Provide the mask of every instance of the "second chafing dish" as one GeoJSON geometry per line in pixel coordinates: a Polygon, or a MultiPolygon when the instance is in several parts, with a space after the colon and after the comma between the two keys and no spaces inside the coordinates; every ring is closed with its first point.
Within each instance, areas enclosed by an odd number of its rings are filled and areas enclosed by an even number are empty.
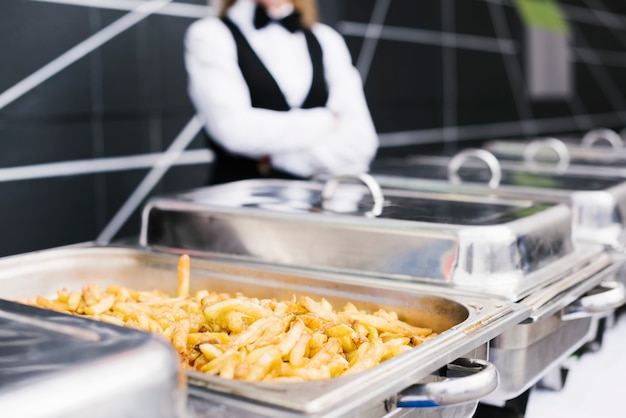
{"type": "MultiPolygon", "coordinates": [[[[489,151],[501,160],[523,160],[530,164],[536,165],[541,164],[552,164],[558,169],[564,169],[568,164],[583,165],[594,165],[624,167],[626,163],[626,149],[622,136],[613,130],[605,128],[598,128],[588,132],[581,138],[555,137],[529,139],[525,140],[520,139],[494,140],[487,141],[482,147],[489,151]]],[[[626,135],[626,130],[622,130],[622,135],[626,135]]]]}
{"type": "Polygon", "coordinates": [[[570,353],[584,342],[580,330],[589,329],[589,337],[593,337],[600,317],[611,314],[623,301],[623,274],[616,273],[623,263],[624,226],[623,222],[626,205],[626,181],[618,175],[597,175],[604,168],[598,167],[568,166],[566,170],[557,171],[553,165],[530,165],[526,163],[511,161],[499,162],[492,154],[484,150],[467,149],[452,157],[411,157],[380,160],[373,167],[374,177],[385,187],[410,190],[419,190],[437,193],[461,193],[472,195],[520,199],[526,198],[541,201],[567,204],[573,211],[573,238],[575,245],[585,247],[590,243],[602,245],[614,261],[613,272],[607,278],[619,277],[620,283],[611,282],[605,294],[605,307],[589,321],[577,319],[572,322],[569,314],[561,314],[551,317],[537,307],[536,303],[551,294],[540,288],[534,296],[521,301],[535,306],[533,319],[530,323],[517,327],[493,341],[491,356],[507,375],[501,380],[511,383],[510,389],[504,384],[492,398],[506,399],[518,394],[521,381],[537,380],[527,378],[530,373],[538,374],[542,367],[548,368],[559,362],[544,364],[536,359],[551,357],[557,351],[561,350],[562,356],[570,353]],[[557,329],[561,337],[545,336],[557,329]],[[549,344],[539,344],[542,338],[554,341],[549,344]],[[510,367],[518,363],[526,364],[526,368],[510,367]]]}
{"type": "MultiPolygon", "coordinates": [[[[364,309],[384,308],[396,311],[403,320],[433,328],[439,335],[407,352],[384,362],[374,368],[355,375],[302,383],[249,382],[226,379],[192,371],[188,372],[191,410],[199,417],[362,417],[401,416],[413,406],[441,406],[417,415],[421,417],[456,416],[471,417],[479,398],[494,390],[498,382],[498,374],[491,363],[478,360],[455,360],[463,355],[482,346],[492,338],[525,318],[529,308],[479,295],[421,285],[406,287],[389,285],[388,281],[365,280],[330,274],[315,274],[217,257],[203,259],[192,257],[191,290],[203,289],[231,293],[241,292],[250,297],[288,299],[294,294],[326,299],[338,308],[349,301],[364,309]],[[442,379],[431,374],[448,365],[458,371],[471,371],[467,377],[438,382],[432,381],[442,379]]],[[[178,254],[152,252],[145,249],[86,245],[44,251],[0,259],[0,297],[8,299],[32,299],[39,295],[50,297],[60,288],[77,289],[96,280],[101,287],[116,284],[139,290],[158,288],[175,295],[178,254]]]]}
{"type": "Polygon", "coordinates": [[[171,196],[152,198],[144,207],[140,245],[158,248],[179,248],[235,255],[264,262],[379,275],[407,282],[429,282],[450,287],[473,290],[513,300],[522,298],[537,288],[559,280],[561,276],[588,263],[598,264],[601,247],[576,250],[571,243],[571,212],[566,205],[537,203],[529,199],[512,199],[407,191],[385,191],[385,197],[368,176],[360,176],[368,183],[369,189],[361,184],[330,182],[323,185],[315,182],[275,180],[250,180],[195,190],[171,196]]]}
{"type": "Polygon", "coordinates": [[[478,149],[467,149],[452,157],[422,157],[392,158],[379,161],[373,166],[373,175],[382,186],[390,188],[485,196],[490,195],[502,198],[525,199],[565,204],[572,208],[573,214],[572,236],[574,243],[587,242],[600,244],[614,249],[617,256],[623,253],[626,239],[626,169],[610,168],[603,166],[566,165],[561,168],[550,165],[540,165],[519,161],[499,161],[489,151],[478,149]]]}
{"type": "MultiPolygon", "coordinates": [[[[418,191],[385,190],[385,197],[368,176],[358,176],[368,187],[359,184],[319,183],[276,180],[250,180],[150,200],[144,208],[141,241],[142,245],[165,249],[182,248],[201,252],[234,254],[243,260],[253,259],[273,264],[296,265],[318,270],[358,273],[361,277],[382,277],[390,283],[412,285],[431,282],[443,287],[475,291],[510,301],[521,301],[534,309],[526,324],[514,327],[492,341],[499,368],[506,368],[506,373],[494,397],[511,399],[530,387],[549,369],[591,338],[594,312],[588,310],[570,322],[564,313],[593,288],[612,279],[619,265],[600,245],[573,246],[571,240],[571,211],[566,205],[538,203],[530,199],[503,199],[492,196],[476,196],[418,191]],[[509,371],[511,358],[522,361],[509,371]],[[533,299],[531,295],[540,293],[550,297],[533,299]],[[334,193],[338,186],[343,188],[342,193],[334,193]]],[[[623,287],[617,286],[614,291],[606,292],[603,303],[594,303],[594,311],[611,310],[624,301],[623,287]]]]}

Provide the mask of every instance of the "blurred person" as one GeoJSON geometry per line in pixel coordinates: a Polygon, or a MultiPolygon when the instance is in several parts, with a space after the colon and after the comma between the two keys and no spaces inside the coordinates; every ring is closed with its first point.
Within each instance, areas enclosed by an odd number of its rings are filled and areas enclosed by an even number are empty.
{"type": "Polygon", "coordinates": [[[367,172],[378,146],[378,139],[364,95],[361,77],[352,62],[350,53],[341,35],[330,27],[319,22],[316,0],[225,0],[216,5],[217,15],[196,21],[188,29],[185,40],[185,62],[189,79],[189,94],[198,116],[205,128],[215,157],[210,183],[214,184],[250,178],[308,179],[313,177],[367,172]]]}

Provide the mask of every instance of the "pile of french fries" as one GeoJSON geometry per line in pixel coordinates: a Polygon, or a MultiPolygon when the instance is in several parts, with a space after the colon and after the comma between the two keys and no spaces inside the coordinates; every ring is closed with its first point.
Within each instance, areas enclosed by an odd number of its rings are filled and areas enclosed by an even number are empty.
{"type": "Polygon", "coordinates": [[[28,304],[160,334],[170,341],[179,354],[182,366],[220,377],[253,381],[296,381],[317,380],[355,373],[368,369],[419,344],[435,335],[431,329],[413,326],[400,320],[395,312],[381,310],[371,313],[363,312],[349,302],[341,311],[335,312],[332,305],[323,298],[318,301],[306,296],[286,300],[260,299],[201,290],[193,295],[189,293],[190,278],[189,257],[183,254],[178,263],[178,295],[173,297],[159,290],[137,291],[121,286],[110,286],[102,292],[95,282],[84,286],[81,292],[60,289],[55,300],[39,296],[28,304]]]}

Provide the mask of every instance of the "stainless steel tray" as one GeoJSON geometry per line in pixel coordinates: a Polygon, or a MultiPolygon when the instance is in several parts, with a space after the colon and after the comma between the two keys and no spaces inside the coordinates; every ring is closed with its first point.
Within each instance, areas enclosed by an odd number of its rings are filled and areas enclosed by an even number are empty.
{"type": "Polygon", "coordinates": [[[149,417],[161,418],[186,417],[186,389],[179,379],[178,358],[171,346],[164,340],[153,335],[130,329],[126,329],[16,303],[0,299],[0,411],[5,417],[59,418],[98,417],[149,417]]]}
{"type": "Polygon", "coordinates": [[[424,282],[476,291],[515,300],[558,278],[557,270],[566,270],[587,260],[596,254],[576,252],[571,241],[571,210],[565,205],[538,203],[530,199],[501,199],[491,196],[473,196],[454,194],[385,190],[383,203],[375,198],[376,194],[362,184],[344,183],[336,185],[340,190],[328,199],[327,185],[312,182],[277,180],[248,180],[152,199],[144,207],[140,244],[155,248],[178,248],[234,255],[265,262],[335,271],[379,275],[407,282],[424,282]]]}
{"type": "MultiPolygon", "coordinates": [[[[194,372],[188,372],[189,389],[197,396],[209,398],[252,414],[270,411],[268,416],[363,416],[366,411],[393,406],[397,399],[411,401],[417,396],[417,402],[446,403],[446,395],[433,399],[423,395],[430,392],[423,385],[414,385],[466,353],[480,346],[528,316],[529,308],[480,295],[432,286],[414,284],[409,287],[387,281],[322,273],[316,273],[246,262],[225,257],[199,258],[192,255],[191,290],[202,288],[231,293],[240,292],[250,296],[288,298],[294,293],[326,298],[338,306],[350,300],[364,309],[383,307],[395,310],[404,319],[414,323],[427,325],[440,332],[438,336],[397,357],[393,358],[366,372],[317,382],[293,383],[256,383],[230,380],[194,372]]],[[[89,245],[45,251],[0,259],[0,297],[7,299],[28,299],[39,295],[52,296],[58,288],[79,289],[88,282],[97,281],[103,286],[116,283],[137,289],[159,288],[175,293],[178,254],[154,252],[136,248],[100,247],[89,245]]],[[[489,369],[490,383],[481,389],[487,394],[494,389],[493,369],[489,369]]],[[[464,392],[475,391],[475,381],[464,392]]]]}

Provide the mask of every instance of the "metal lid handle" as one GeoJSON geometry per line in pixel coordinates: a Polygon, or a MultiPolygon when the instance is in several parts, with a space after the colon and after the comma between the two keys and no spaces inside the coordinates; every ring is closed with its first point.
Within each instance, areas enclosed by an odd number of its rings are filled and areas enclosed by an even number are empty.
{"type": "Polygon", "coordinates": [[[602,140],[606,140],[611,146],[615,150],[623,149],[624,143],[622,139],[619,134],[612,130],[607,128],[598,128],[600,129],[595,129],[588,132],[584,135],[581,141],[581,146],[585,148],[591,148],[597,141],[602,140]]]}
{"type": "Polygon", "coordinates": [[[500,164],[496,157],[488,151],[481,149],[472,149],[474,148],[464,150],[456,154],[450,161],[448,167],[448,176],[451,182],[456,183],[461,183],[461,179],[458,172],[463,165],[470,159],[478,159],[486,164],[491,173],[491,178],[488,183],[489,187],[493,189],[497,188],[499,186],[502,176],[500,164]]]}
{"type": "Polygon", "coordinates": [[[462,377],[451,377],[444,381],[413,385],[396,396],[395,401],[397,408],[416,408],[435,407],[476,401],[488,395],[496,389],[499,383],[499,375],[495,366],[491,363],[484,360],[459,358],[446,366],[449,373],[457,375],[462,374],[462,377]]]}
{"type": "Polygon", "coordinates": [[[373,199],[373,206],[371,210],[365,213],[365,216],[374,217],[381,215],[383,210],[384,200],[384,196],[381,188],[377,181],[373,177],[368,174],[362,173],[363,174],[351,175],[341,175],[330,178],[324,185],[321,192],[321,202],[324,209],[326,204],[332,197],[340,182],[344,181],[355,182],[360,182],[366,185],[373,199]]]}
{"type": "Polygon", "coordinates": [[[560,172],[565,171],[569,165],[570,161],[570,155],[567,146],[560,140],[556,138],[543,138],[531,141],[524,150],[524,158],[525,162],[531,165],[536,166],[537,161],[536,157],[539,151],[546,149],[554,152],[557,158],[556,170],[560,172]]]}
{"type": "Polygon", "coordinates": [[[610,281],[601,284],[595,288],[592,294],[582,297],[573,304],[568,307],[566,312],[563,313],[562,318],[564,320],[576,319],[609,313],[626,303],[626,288],[623,283],[615,281],[610,281]]]}

